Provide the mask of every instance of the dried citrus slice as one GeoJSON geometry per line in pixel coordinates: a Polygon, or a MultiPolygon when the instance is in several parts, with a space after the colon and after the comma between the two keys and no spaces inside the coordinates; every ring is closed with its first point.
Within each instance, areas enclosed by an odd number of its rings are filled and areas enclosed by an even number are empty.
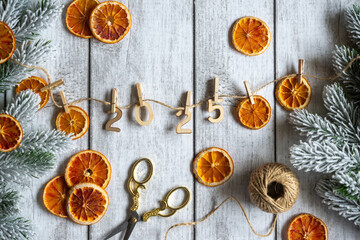
{"type": "Polygon", "coordinates": [[[56,176],[56,177],[50,180],[46,185],[43,194],[43,202],[47,210],[51,212],[53,214],[60,217],[65,218],[67,217],[66,206],[66,196],[68,189],[68,187],[63,176],[56,176]]]}
{"type": "Polygon", "coordinates": [[[287,234],[288,238],[286,239],[291,240],[327,240],[328,238],[328,231],[326,226],[324,222],[318,218],[310,214],[300,214],[293,219],[289,226],[287,234]]]}
{"type": "Polygon", "coordinates": [[[63,131],[67,134],[73,134],[73,139],[77,139],[81,137],[88,131],[89,125],[89,117],[87,113],[81,108],[76,106],[69,106],[69,113],[67,113],[63,110],[57,115],[56,122],[56,128],[59,130],[63,131]]]}
{"type": "Polygon", "coordinates": [[[120,41],[129,31],[131,27],[132,22],[130,13],[128,9],[122,4],[116,1],[107,1],[102,3],[95,7],[91,14],[89,22],[92,33],[94,37],[101,41],[105,43],[115,43],[120,41]]]}
{"type": "Polygon", "coordinates": [[[6,23],[0,21],[0,64],[4,63],[5,62],[9,59],[10,59],[14,52],[16,47],[16,42],[15,37],[13,32],[10,28],[6,23]]]}
{"type": "Polygon", "coordinates": [[[40,89],[47,85],[47,82],[45,80],[35,76],[32,76],[28,78],[21,81],[18,85],[16,91],[18,93],[25,90],[32,90],[37,94],[40,96],[41,100],[40,105],[40,109],[44,107],[47,103],[49,99],[49,90],[47,90],[43,92],[39,91],[42,90],[40,89]]]}
{"type": "Polygon", "coordinates": [[[261,128],[265,126],[269,121],[271,117],[271,109],[270,105],[266,99],[261,96],[257,95],[253,95],[254,103],[255,104],[251,104],[250,99],[248,98],[243,99],[239,104],[236,111],[238,115],[240,123],[244,126],[250,129],[256,130],[261,128]]]}
{"type": "Polygon", "coordinates": [[[7,114],[0,114],[0,152],[9,152],[17,148],[20,144],[22,140],[23,136],[23,131],[21,126],[19,122],[13,117],[7,114]]]}
{"type": "Polygon", "coordinates": [[[105,189],[109,183],[111,176],[111,167],[109,162],[105,156],[99,152],[92,150],[85,150],[73,155],[67,164],[65,171],[65,179],[67,183],[70,187],[76,184],[90,182],[88,183],[93,183],[105,189]]]}
{"type": "Polygon", "coordinates": [[[215,147],[211,147],[199,153],[195,158],[193,164],[193,171],[197,179],[200,183],[204,185],[213,187],[218,186],[226,182],[230,179],[232,175],[234,170],[234,166],[233,161],[230,155],[224,150],[220,148],[215,147]]]}
{"type": "Polygon", "coordinates": [[[99,3],[97,0],[74,0],[69,6],[67,9],[66,15],[65,17],[66,25],[69,31],[73,34],[79,37],[84,38],[91,38],[93,37],[89,26],[89,18],[92,11],[99,3]]]}
{"type": "Polygon", "coordinates": [[[251,56],[259,55],[266,51],[266,50],[270,44],[271,40],[271,35],[270,30],[266,23],[260,19],[255,17],[244,17],[239,19],[238,19],[234,25],[232,33],[232,41],[234,46],[236,50],[246,55],[251,56]]]}
{"type": "Polygon", "coordinates": [[[297,77],[289,77],[291,78],[286,78],[278,82],[275,94],[277,99],[281,106],[282,106],[287,110],[292,111],[296,109],[303,109],[310,103],[312,91],[311,87],[305,78],[303,78],[300,84],[297,77]]]}
{"type": "Polygon", "coordinates": [[[74,186],[69,192],[69,195],[67,203],[67,209],[68,215],[72,221],[79,224],[86,225],[90,225],[95,223],[99,221],[105,214],[108,207],[109,201],[108,195],[106,191],[97,185],[92,183],[83,183],[74,186]]]}

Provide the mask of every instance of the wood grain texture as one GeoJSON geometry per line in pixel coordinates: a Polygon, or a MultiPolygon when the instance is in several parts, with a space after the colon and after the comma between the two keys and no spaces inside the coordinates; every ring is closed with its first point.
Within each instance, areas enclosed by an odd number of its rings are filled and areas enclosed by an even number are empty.
{"type": "MultiPolygon", "coordinates": [[[[355,1],[318,1],[314,0],[300,1],[286,1],[281,0],[276,2],[276,78],[291,73],[297,73],[298,58],[305,58],[304,74],[310,74],[327,77],[333,75],[331,60],[332,52],[335,48],[336,44],[344,43],[343,39],[345,34],[344,25],[341,24],[343,17],[343,10],[355,1]],[[293,14],[302,12],[304,14],[293,14]]],[[[320,175],[313,172],[309,173],[305,173],[292,168],[299,179],[300,187],[300,193],[298,201],[291,210],[279,216],[278,226],[277,231],[278,239],[286,239],[286,233],[288,225],[293,217],[301,213],[310,213],[322,219],[328,227],[330,239],[359,239],[360,230],[351,222],[339,216],[337,212],[328,210],[326,205],[321,203],[321,199],[314,191],[315,184],[320,177],[320,175]]],[[[278,104],[276,104],[276,160],[289,166],[291,166],[289,159],[289,148],[294,144],[299,142],[298,134],[288,122],[288,116],[289,112],[285,110],[278,104]]],[[[311,112],[315,112],[323,115],[325,112],[322,99],[323,85],[331,83],[307,78],[313,90],[312,99],[307,109],[311,112]]]]}
{"type": "MultiPolygon", "coordinates": [[[[118,89],[119,105],[123,106],[134,101],[139,101],[135,83],[141,83],[143,99],[150,98],[160,100],[174,106],[184,103],[183,93],[193,89],[193,58],[192,1],[188,0],[174,1],[153,0],[155,1],[124,1],[132,16],[133,25],[128,35],[118,44],[110,45],[104,44],[96,40],[91,40],[91,97],[111,99],[110,91],[114,86],[118,89]]],[[[193,153],[193,135],[177,135],[175,129],[179,119],[175,116],[175,112],[156,104],[150,103],[155,117],[148,126],[140,126],[134,119],[134,108],[123,110],[123,118],[113,125],[122,128],[120,133],[104,131],[103,127],[106,121],[113,116],[104,113],[111,108],[102,106],[97,103],[91,103],[91,127],[90,131],[91,143],[90,148],[102,152],[110,161],[112,168],[112,178],[106,190],[109,194],[110,202],[107,213],[100,222],[90,227],[90,239],[101,239],[126,219],[128,210],[132,201],[127,190],[126,185],[130,168],[135,161],[144,157],[150,158],[154,165],[154,175],[146,186],[146,190],[140,190],[140,206],[138,211],[139,215],[159,206],[159,202],[169,190],[176,186],[187,186],[191,192],[191,200],[189,204],[170,218],[154,217],[147,222],[139,222],[133,232],[130,239],[163,239],[167,228],[176,223],[193,220],[193,179],[190,169],[190,164],[193,153]]],[[[192,229],[183,229],[177,235],[176,239],[192,239],[192,229]]],[[[120,239],[119,235],[113,239],[120,239]]]]}
{"type": "MultiPolygon", "coordinates": [[[[64,17],[67,5],[72,1],[66,0],[63,14],[57,18],[51,28],[43,32],[43,37],[51,40],[55,50],[43,66],[50,72],[53,81],[63,78],[66,83],[55,91],[64,90],[68,101],[90,96],[111,101],[111,88],[117,88],[119,105],[123,106],[138,99],[135,84],[139,81],[142,85],[144,99],[151,98],[165,102],[173,106],[185,106],[186,91],[193,91],[191,103],[200,101],[214,93],[213,78],[219,76],[219,94],[246,95],[243,80],[248,81],[252,91],[276,77],[297,72],[298,58],[305,58],[304,74],[327,76],[333,74],[330,59],[335,44],[347,43],[343,22],[343,9],[355,1],[306,0],[302,1],[269,0],[263,1],[188,0],[170,1],[157,0],[135,1],[120,1],[127,6],[132,16],[133,25],[127,36],[120,42],[112,45],[104,44],[94,39],[87,40],[76,37],[69,33],[64,24],[64,17]],[[265,21],[271,30],[272,40],[269,48],[260,56],[248,57],[236,51],[232,46],[230,36],[233,23],[242,16],[255,16],[265,21]]],[[[183,127],[193,130],[192,134],[176,134],[176,127],[183,118],[176,117],[176,112],[150,102],[155,117],[149,126],[141,126],[135,121],[134,108],[123,110],[121,119],[111,126],[121,128],[121,133],[104,131],[105,123],[116,115],[106,113],[111,108],[95,102],[78,104],[90,114],[90,128],[88,133],[74,143],[74,148],[59,157],[56,169],[38,179],[33,179],[22,189],[24,197],[21,202],[23,216],[31,220],[38,235],[35,239],[100,240],[125,219],[132,201],[126,189],[126,183],[131,165],[140,158],[147,157],[154,161],[154,175],[148,184],[146,190],[140,190],[140,214],[153,209],[171,188],[181,185],[187,186],[191,192],[191,200],[187,207],[170,218],[153,217],[146,223],[140,221],[130,239],[163,239],[167,228],[176,223],[198,220],[203,217],[229,195],[239,198],[246,210],[255,229],[261,233],[268,232],[273,215],[262,212],[251,203],[248,192],[250,172],[263,163],[278,161],[291,167],[289,160],[289,147],[300,140],[288,122],[288,113],[273,99],[274,86],[269,86],[257,93],[268,100],[272,108],[272,118],[267,126],[259,130],[249,130],[240,125],[235,114],[237,100],[225,98],[221,104],[224,108],[225,118],[219,123],[208,122],[209,115],[215,117],[215,111],[210,115],[207,104],[190,110],[193,119],[183,127]],[[102,152],[109,160],[112,166],[112,178],[106,190],[109,194],[110,204],[107,213],[100,222],[90,227],[77,225],[68,220],[53,216],[43,206],[41,196],[46,182],[55,176],[63,173],[67,160],[75,153],[86,148],[102,152]],[[194,180],[192,173],[192,160],[199,151],[212,146],[224,148],[234,159],[235,171],[230,181],[216,188],[205,187],[194,180]]],[[[299,213],[308,212],[322,218],[329,228],[330,239],[358,240],[359,229],[336,213],[327,209],[313,190],[318,174],[299,172],[292,168],[299,179],[301,188],[299,200],[291,210],[280,215],[275,234],[265,239],[286,239],[285,234],[290,220],[299,213]]],[[[263,239],[253,234],[239,208],[235,202],[229,202],[209,219],[195,227],[179,227],[171,231],[168,239],[237,239],[263,239]]],[[[55,120],[58,110],[51,103],[35,116],[34,129],[49,129],[55,127],[55,120]]],[[[308,79],[313,89],[313,97],[308,109],[314,112],[324,112],[322,105],[322,92],[325,82],[308,79]]],[[[42,73],[35,71],[31,75],[45,77],[42,73]]],[[[119,235],[112,239],[121,239],[119,235]]],[[[0,106],[4,103],[1,97],[0,106]]],[[[7,100],[12,96],[8,93],[7,100]]]]}
{"type": "MultiPolygon", "coordinates": [[[[253,90],[274,78],[274,46],[272,42],[266,52],[259,56],[251,57],[245,56],[234,49],[231,42],[231,34],[232,26],[237,19],[244,16],[255,16],[265,21],[273,32],[273,1],[196,1],[195,16],[195,46],[196,102],[201,101],[204,97],[213,95],[213,77],[219,76],[220,94],[247,95],[243,81],[247,80],[253,90]]],[[[232,195],[238,198],[243,204],[255,229],[262,234],[270,229],[273,215],[264,213],[253,205],[249,199],[248,186],[251,171],[262,164],[274,161],[274,118],[271,119],[267,126],[259,130],[250,130],[241,126],[235,114],[236,105],[240,102],[226,99],[223,103],[225,110],[225,117],[220,123],[214,124],[207,121],[209,114],[206,110],[208,106],[198,107],[195,112],[195,148],[197,153],[209,147],[219,147],[225,149],[232,157],[234,164],[234,174],[228,182],[220,186],[212,188],[196,183],[196,203],[195,207],[196,219],[201,219],[225,198],[232,195]]],[[[238,205],[234,202],[229,202],[209,219],[196,227],[196,239],[261,239],[253,234],[244,217],[238,205]]],[[[273,87],[270,86],[258,93],[267,99],[273,108],[274,99],[273,94],[273,87]]],[[[267,239],[276,239],[274,235],[267,239]]]]}

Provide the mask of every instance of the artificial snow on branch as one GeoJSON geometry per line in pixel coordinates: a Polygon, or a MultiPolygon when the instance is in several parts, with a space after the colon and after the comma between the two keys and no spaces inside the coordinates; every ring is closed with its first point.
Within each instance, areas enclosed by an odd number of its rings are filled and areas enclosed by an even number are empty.
{"type": "Polygon", "coordinates": [[[360,49],[360,5],[355,5],[355,4],[351,7],[346,9],[345,12],[345,20],[347,25],[346,28],[349,35],[349,37],[360,49]]]}

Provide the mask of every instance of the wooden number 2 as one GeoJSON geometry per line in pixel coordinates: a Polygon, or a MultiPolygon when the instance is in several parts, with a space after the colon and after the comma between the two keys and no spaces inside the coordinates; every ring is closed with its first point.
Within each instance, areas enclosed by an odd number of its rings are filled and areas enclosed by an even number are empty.
{"type": "Polygon", "coordinates": [[[185,109],[183,112],[182,110],[177,112],[176,115],[178,117],[184,114],[186,115],[186,118],[179,123],[176,128],[176,132],[179,134],[191,134],[192,132],[192,130],[190,129],[182,129],[183,126],[191,120],[192,116],[191,112],[190,111],[190,101],[191,93],[189,90],[187,93],[187,96],[185,109]]]}
{"type": "Polygon", "coordinates": [[[120,132],[121,131],[120,128],[114,127],[112,127],[112,123],[113,124],[121,119],[122,115],[122,110],[117,107],[115,108],[116,116],[108,121],[105,126],[105,129],[108,131],[120,132]]]}

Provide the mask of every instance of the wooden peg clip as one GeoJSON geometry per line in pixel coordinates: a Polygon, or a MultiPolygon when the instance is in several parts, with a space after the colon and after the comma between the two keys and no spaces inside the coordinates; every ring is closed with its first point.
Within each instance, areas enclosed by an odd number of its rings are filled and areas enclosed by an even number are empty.
{"type": "Polygon", "coordinates": [[[42,92],[53,89],[53,88],[58,87],[64,84],[64,80],[63,79],[59,79],[61,80],[58,80],[46,86],[45,86],[39,90],[42,92]]]}
{"type": "Polygon", "coordinates": [[[224,99],[220,99],[218,96],[219,88],[219,79],[217,76],[214,80],[214,97],[213,101],[217,103],[220,102],[224,101],[222,100],[224,99]]]}
{"type": "Polygon", "coordinates": [[[137,92],[139,101],[139,104],[136,105],[135,108],[134,112],[136,121],[141,125],[143,126],[148,125],[152,122],[153,118],[153,112],[151,106],[148,102],[144,102],[143,99],[141,85],[140,83],[136,83],[137,92]],[[148,110],[148,120],[145,121],[141,119],[140,114],[140,108],[141,108],[144,107],[148,110]]]}
{"type": "Polygon", "coordinates": [[[182,129],[183,126],[191,120],[192,115],[190,111],[190,108],[191,104],[190,105],[191,99],[191,91],[189,91],[187,92],[186,103],[184,111],[182,110],[178,111],[176,114],[176,116],[180,117],[182,114],[186,115],[186,118],[179,123],[176,128],[176,132],[179,134],[191,134],[192,132],[192,130],[190,129],[182,129]]]}
{"type": "Polygon", "coordinates": [[[60,91],[61,99],[65,113],[69,113],[68,104],[67,100],[66,99],[64,91],[60,91]]]}
{"type": "Polygon", "coordinates": [[[116,108],[118,105],[118,98],[117,89],[115,88],[113,88],[112,91],[111,107],[110,113],[114,113],[116,112],[116,108]]]}
{"type": "Polygon", "coordinates": [[[244,81],[244,84],[246,89],[247,95],[250,100],[250,103],[253,104],[255,103],[253,97],[249,84],[247,81],[244,81]]]}
{"type": "Polygon", "coordinates": [[[140,107],[143,107],[144,105],[142,93],[141,85],[140,83],[136,83],[137,92],[139,101],[140,107]]]}
{"type": "Polygon", "coordinates": [[[217,118],[209,117],[208,118],[209,121],[213,123],[217,123],[221,121],[223,119],[224,115],[224,109],[221,105],[217,104],[223,102],[223,99],[219,98],[219,93],[218,95],[219,89],[219,79],[216,77],[214,80],[214,95],[213,99],[209,99],[208,102],[208,109],[209,113],[211,113],[215,110],[219,110],[219,114],[217,118]],[[214,104],[215,102],[215,106],[214,104]]]}
{"type": "Polygon", "coordinates": [[[304,59],[299,59],[298,64],[298,83],[300,84],[302,83],[302,79],[304,64],[304,59]]]}

